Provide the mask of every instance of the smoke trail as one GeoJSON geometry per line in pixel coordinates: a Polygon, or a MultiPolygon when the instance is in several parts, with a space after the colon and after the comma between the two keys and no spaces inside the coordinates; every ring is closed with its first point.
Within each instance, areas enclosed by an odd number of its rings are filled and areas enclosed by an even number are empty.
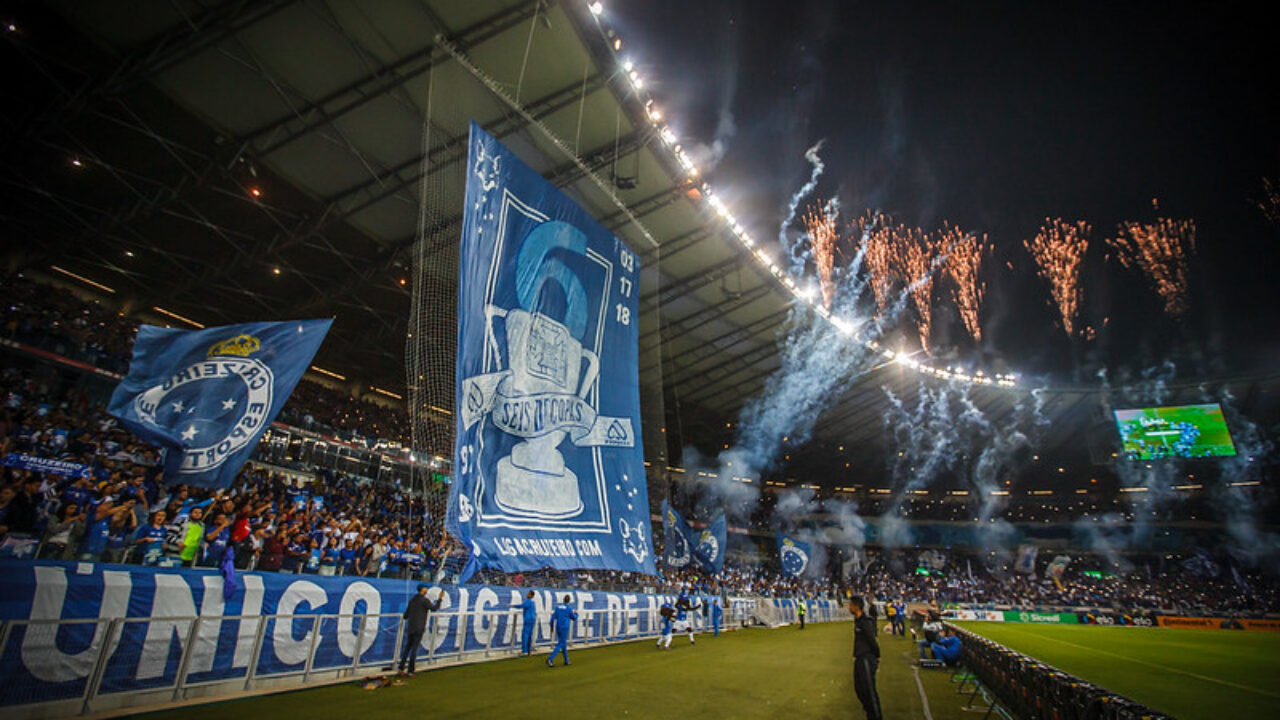
{"type": "Polygon", "coordinates": [[[1122,575],[1133,571],[1133,566],[1122,554],[1126,548],[1134,544],[1134,528],[1120,513],[1107,513],[1092,520],[1082,518],[1074,523],[1073,527],[1077,542],[1087,547],[1094,553],[1106,559],[1112,571],[1122,575]]]}
{"type": "Polygon", "coordinates": [[[796,217],[800,203],[816,189],[818,181],[825,169],[825,165],[818,154],[825,142],[823,138],[805,152],[804,158],[811,164],[812,168],[809,180],[790,199],[786,215],[779,228],[778,238],[780,246],[790,261],[790,270],[795,274],[803,274],[807,247],[803,243],[792,243],[787,230],[796,217]]]}
{"type": "Polygon", "coordinates": [[[697,487],[699,491],[686,505],[696,507],[699,515],[710,518],[720,510],[724,510],[729,520],[742,523],[749,520],[760,495],[758,474],[753,471],[742,450],[734,448],[724,451],[715,459],[708,458],[691,446],[685,446],[681,456],[686,475],[691,482],[682,484],[683,488],[697,487]]]}
{"type": "Polygon", "coordinates": [[[828,524],[825,529],[825,542],[831,545],[842,546],[850,546],[860,549],[865,545],[866,531],[865,522],[858,513],[858,502],[851,500],[842,500],[833,499],[824,501],[823,506],[828,524]]]}
{"type": "MultiPolygon", "coordinates": [[[[1169,503],[1178,499],[1173,488],[1183,468],[1183,463],[1174,458],[1163,458],[1158,461],[1142,461],[1129,458],[1118,452],[1112,463],[1112,469],[1126,490],[1125,497],[1130,503],[1132,516],[1129,535],[1129,545],[1135,548],[1149,546],[1154,532],[1153,521],[1169,503]]],[[[1138,381],[1122,388],[1111,388],[1105,370],[1098,373],[1104,395],[1104,407],[1109,410],[1119,405],[1123,407],[1160,406],[1168,401],[1171,391],[1169,384],[1176,376],[1176,366],[1169,360],[1159,365],[1143,370],[1138,381]]],[[[1114,542],[1114,536],[1107,541],[1114,542]]]]}
{"type": "Polygon", "coordinates": [[[1226,531],[1227,549],[1234,560],[1248,568],[1261,568],[1272,573],[1280,568],[1280,535],[1259,528],[1258,511],[1268,505],[1270,489],[1262,484],[1264,465],[1274,449],[1274,444],[1254,422],[1234,409],[1235,397],[1225,389],[1220,399],[1224,417],[1228,418],[1237,454],[1221,461],[1219,484],[1212,495],[1215,507],[1222,516],[1226,531]]]}
{"type": "Polygon", "coordinates": [[[1029,457],[1049,426],[1049,421],[1043,412],[1044,394],[1042,389],[1033,389],[1015,405],[1013,417],[998,428],[993,428],[986,443],[979,453],[970,474],[971,491],[977,495],[977,539],[985,546],[1006,554],[1011,548],[1015,532],[1010,524],[996,516],[1003,506],[1004,495],[996,495],[1002,488],[1002,479],[1010,480],[1028,464],[1029,457]]]}

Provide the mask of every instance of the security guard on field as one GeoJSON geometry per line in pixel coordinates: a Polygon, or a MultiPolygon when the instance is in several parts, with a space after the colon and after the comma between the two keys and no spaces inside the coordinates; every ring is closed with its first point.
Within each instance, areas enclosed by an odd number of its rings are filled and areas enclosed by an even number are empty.
{"type": "Polygon", "coordinates": [[[880,650],[876,637],[876,622],[866,611],[867,600],[860,596],[856,596],[851,599],[850,608],[854,616],[854,678],[855,692],[863,707],[868,720],[882,720],[881,708],[875,681],[880,655],[880,650]]]}

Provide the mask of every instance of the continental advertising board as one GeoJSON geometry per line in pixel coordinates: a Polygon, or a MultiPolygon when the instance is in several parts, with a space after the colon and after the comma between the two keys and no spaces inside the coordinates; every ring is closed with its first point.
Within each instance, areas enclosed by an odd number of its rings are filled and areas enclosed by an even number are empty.
{"type": "Polygon", "coordinates": [[[1280,619],[1256,619],[1212,617],[1160,616],[1158,620],[1159,627],[1192,629],[1233,630],[1259,631],[1270,632],[1280,632],[1280,619]]]}

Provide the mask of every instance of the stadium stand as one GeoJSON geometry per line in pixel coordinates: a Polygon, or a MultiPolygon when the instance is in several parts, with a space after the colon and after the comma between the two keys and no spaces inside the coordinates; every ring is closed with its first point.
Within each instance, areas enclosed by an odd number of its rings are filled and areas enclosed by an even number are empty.
{"type": "MultiPolygon", "coordinates": [[[[275,457],[265,439],[257,462],[246,467],[231,490],[216,492],[163,485],[156,450],[120,428],[76,374],[46,357],[20,359],[12,347],[0,379],[5,404],[0,423],[0,449],[90,467],[91,477],[62,476],[6,467],[0,497],[0,539],[9,554],[139,564],[212,566],[227,542],[235,546],[237,568],[356,576],[440,579],[456,576],[466,553],[445,535],[429,535],[419,522],[429,503],[394,483],[275,457]],[[204,533],[185,561],[175,536],[189,526],[191,509],[202,508],[204,533]],[[147,525],[161,521],[166,538],[148,540],[147,525]],[[284,464],[315,479],[289,478],[284,464]]],[[[1010,571],[1010,557],[968,549],[951,553],[939,573],[917,574],[910,555],[869,552],[860,584],[877,597],[926,602],[1033,607],[1101,607],[1126,611],[1266,613],[1280,611],[1280,594],[1267,578],[1236,569],[1210,572],[1194,558],[1161,553],[1123,558],[1129,572],[1114,573],[1109,558],[1078,551],[1061,587],[1010,571]]],[[[118,314],[65,290],[13,275],[2,282],[10,300],[3,323],[3,339],[112,372],[124,366],[134,328],[118,314]]],[[[561,573],[549,570],[506,576],[486,570],[481,577],[491,583],[624,590],[687,587],[764,597],[847,596],[852,584],[832,581],[839,568],[827,568],[819,578],[791,578],[769,564],[768,534],[743,539],[720,578],[713,581],[693,571],[667,571],[662,583],[616,571],[561,573]]],[[[348,393],[313,382],[300,385],[281,414],[283,423],[346,440],[402,442],[407,436],[407,415],[393,405],[355,400],[348,393]]],[[[926,500],[907,508],[922,521],[959,519],[966,506],[926,500]]],[[[1010,522],[1057,513],[1076,519],[1075,508],[1046,504],[1005,509],[1010,522]]],[[[756,529],[767,529],[771,496],[766,494],[753,521],[756,529]]]]}

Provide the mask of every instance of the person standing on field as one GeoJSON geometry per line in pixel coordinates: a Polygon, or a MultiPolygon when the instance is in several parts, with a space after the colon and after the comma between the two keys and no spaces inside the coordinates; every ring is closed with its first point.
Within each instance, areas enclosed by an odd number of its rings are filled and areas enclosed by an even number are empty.
{"type": "Polygon", "coordinates": [[[880,650],[876,637],[876,622],[865,612],[866,602],[862,596],[856,596],[851,599],[850,609],[854,616],[854,682],[856,694],[864,709],[868,720],[883,720],[875,679],[880,655],[880,650]]]}
{"type": "Polygon", "coordinates": [[[522,634],[521,638],[522,655],[530,655],[532,651],[533,635],[537,620],[537,608],[534,600],[535,592],[530,590],[523,601],[516,607],[522,611],[522,634]]]}
{"type": "Polygon", "coordinates": [[[554,659],[557,654],[563,654],[565,666],[570,664],[567,650],[567,646],[571,629],[571,623],[579,617],[570,604],[571,596],[566,594],[563,602],[557,605],[554,610],[551,618],[556,638],[556,644],[553,648],[551,655],[546,660],[548,667],[554,667],[554,659]]]}
{"type": "Polygon", "coordinates": [[[403,616],[407,621],[405,643],[399,665],[399,672],[401,676],[414,677],[416,669],[416,659],[417,651],[425,631],[428,613],[439,610],[441,602],[438,598],[434,603],[427,598],[429,587],[426,583],[417,585],[417,592],[409,601],[403,616]]]}

